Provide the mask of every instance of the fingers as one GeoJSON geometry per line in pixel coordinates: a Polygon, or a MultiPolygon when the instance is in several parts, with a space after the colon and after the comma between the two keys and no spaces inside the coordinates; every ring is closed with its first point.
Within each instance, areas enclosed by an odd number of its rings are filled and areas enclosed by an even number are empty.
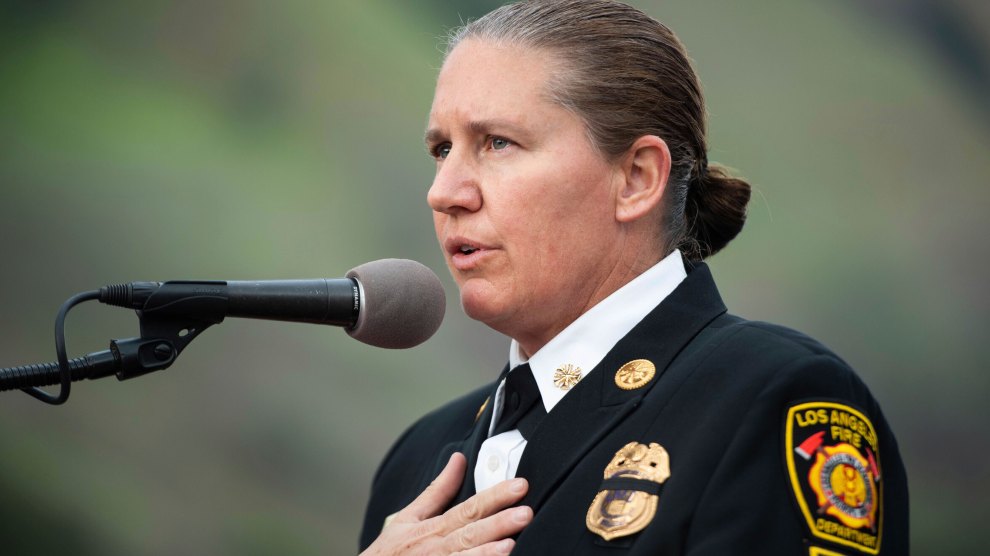
{"type": "Polygon", "coordinates": [[[502,482],[473,496],[444,514],[437,525],[440,534],[445,536],[445,548],[452,553],[464,552],[466,554],[500,554],[496,550],[504,549],[507,545],[496,542],[514,535],[519,532],[531,521],[533,514],[529,507],[508,508],[522,498],[528,489],[528,482],[524,479],[518,478],[502,482]]]}
{"type": "Polygon", "coordinates": [[[521,500],[528,489],[528,482],[520,477],[510,480],[501,482],[492,487],[480,492],[446,512],[443,516],[443,531],[449,532],[485,518],[521,500]]]}
{"type": "Polygon", "coordinates": [[[464,478],[466,466],[466,459],[462,453],[454,453],[444,468],[434,481],[411,503],[397,515],[396,519],[408,517],[416,521],[421,521],[438,514],[445,508],[456,495],[464,478]]]}
{"type": "Polygon", "coordinates": [[[453,554],[472,555],[507,554],[515,543],[508,538],[518,533],[529,524],[533,517],[533,511],[528,507],[517,507],[506,509],[486,518],[465,525],[453,531],[445,537],[444,549],[453,554]]]}
{"type": "Polygon", "coordinates": [[[444,469],[427,489],[408,506],[398,513],[392,522],[363,554],[380,556],[440,555],[456,554],[462,556],[492,556],[508,554],[515,544],[512,538],[533,520],[533,511],[528,507],[509,507],[522,499],[528,489],[528,481],[519,478],[502,482],[472,497],[441,515],[436,515],[448,505],[459,489],[466,467],[466,459],[460,454],[454,454],[444,469]]]}
{"type": "Polygon", "coordinates": [[[514,547],[515,543],[512,539],[506,539],[501,541],[491,543],[465,551],[453,553],[459,556],[503,556],[510,553],[514,547]]]}

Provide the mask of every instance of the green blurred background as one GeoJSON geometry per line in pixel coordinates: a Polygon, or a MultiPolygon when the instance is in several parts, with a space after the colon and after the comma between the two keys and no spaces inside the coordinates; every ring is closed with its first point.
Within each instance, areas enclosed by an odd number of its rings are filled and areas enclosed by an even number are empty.
{"type": "MultiPolygon", "coordinates": [[[[507,340],[464,317],[435,241],[425,196],[433,170],[421,140],[445,29],[498,5],[491,1],[71,1],[0,2],[0,354],[3,367],[54,360],[51,328],[58,305],[73,293],[131,280],[337,277],[361,262],[386,257],[416,258],[436,270],[448,288],[448,317],[434,340],[408,351],[378,350],[353,341],[338,329],[235,319],[204,333],[169,370],[120,384],[113,379],[75,384],[69,404],[54,409],[16,391],[0,394],[0,554],[353,554],[372,472],[390,444],[414,418],[495,376],[505,360],[507,340]]],[[[980,0],[698,2],[646,0],[633,3],[672,26],[686,43],[705,84],[711,117],[711,159],[739,169],[756,187],[746,231],[711,263],[732,312],[796,327],[820,339],[848,359],[873,389],[897,433],[911,482],[915,554],[970,554],[985,551],[982,536],[990,478],[985,344],[988,336],[988,192],[990,7],[980,0]]],[[[105,349],[109,339],[138,335],[133,313],[89,303],[72,312],[67,325],[70,356],[105,349]]]]}

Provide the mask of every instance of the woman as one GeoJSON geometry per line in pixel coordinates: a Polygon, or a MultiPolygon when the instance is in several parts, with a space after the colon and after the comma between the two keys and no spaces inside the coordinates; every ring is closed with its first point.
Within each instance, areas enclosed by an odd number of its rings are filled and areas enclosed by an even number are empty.
{"type": "Polygon", "coordinates": [[[399,439],[376,474],[361,541],[368,553],[561,554],[856,554],[907,553],[907,482],[893,437],[874,399],[848,366],[819,343],[793,331],[728,315],[703,260],[721,249],[742,229],[750,188],[707,159],[704,107],[698,80],[679,41],[669,29],[633,8],[610,0],[524,1],[492,12],[455,33],[437,83],[426,139],[438,169],[428,196],[440,242],[467,314],[512,338],[508,365],[500,379],[422,418],[399,439]]]}

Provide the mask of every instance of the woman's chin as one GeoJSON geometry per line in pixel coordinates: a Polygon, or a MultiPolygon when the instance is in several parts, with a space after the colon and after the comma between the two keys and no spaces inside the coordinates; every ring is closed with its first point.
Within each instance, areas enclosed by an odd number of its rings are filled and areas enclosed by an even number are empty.
{"type": "Polygon", "coordinates": [[[464,311],[470,318],[481,322],[493,328],[498,329],[494,324],[498,322],[505,312],[505,308],[495,294],[494,288],[489,283],[476,280],[470,280],[461,286],[460,293],[461,304],[464,311]]]}

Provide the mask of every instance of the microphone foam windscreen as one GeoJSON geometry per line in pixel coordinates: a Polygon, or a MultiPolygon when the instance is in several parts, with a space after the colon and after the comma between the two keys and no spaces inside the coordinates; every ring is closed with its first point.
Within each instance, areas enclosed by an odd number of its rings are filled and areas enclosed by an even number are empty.
{"type": "Polygon", "coordinates": [[[440,280],[429,268],[415,261],[404,259],[383,259],[363,264],[350,270],[345,276],[358,280],[363,290],[357,323],[346,332],[354,338],[364,343],[383,348],[402,349],[416,346],[431,337],[439,327],[445,314],[445,295],[440,280]]]}

